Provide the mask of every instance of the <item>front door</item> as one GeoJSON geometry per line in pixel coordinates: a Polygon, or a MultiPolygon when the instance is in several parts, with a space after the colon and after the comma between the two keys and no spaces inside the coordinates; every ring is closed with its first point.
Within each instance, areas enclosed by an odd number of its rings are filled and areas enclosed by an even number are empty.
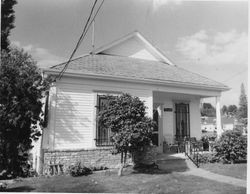
{"type": "Polygon", "coordinates": [[[153,145],[159,146],[159,114],[156,108],[155,110],[154,108],[153,113],[153,120],[155,121],[156,125],[156,127],[154,128],[152,140],[153,145]]]}
{"type": "Polygon", "coordinates": [[[162,105],[158,104],[154,104],[153,115],[153,119],[156,123],[157,127],[154,129],[152,141],[153,145],[157,146],[157,152],[162,153],[163,151],[163,142],[162,144],[163,138],[163,134],[162,127],[163,123],[162,116],[162,105]]]}
{"type": "Polygon", "coordinates": [[[176,123],[176,138],[177,140],[181,138],[181,139],[185,137],[190,137],[190,123],[189,108],[189,104],[183,103],[178,103],[176,104],[175,105],[176,123]]]}

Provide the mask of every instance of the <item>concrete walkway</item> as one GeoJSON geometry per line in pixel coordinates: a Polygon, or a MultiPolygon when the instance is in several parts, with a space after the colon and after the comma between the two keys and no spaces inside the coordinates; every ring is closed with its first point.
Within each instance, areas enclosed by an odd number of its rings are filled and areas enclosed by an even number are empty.
{"type": "Polygon", "coordinates": [[[197,176],[219,182],[224,183],[225,183],[241,187],[247,187],[246,180],[236,178],[228,176],[221,175],[214,173],[208,171],[200,168],[198,168],[193,164],[191,160],[186,157],[184,153],[179,153],[177,154],[162,154],[157,157],[157,164],[159,164],[159,168],[164,170],[168,169],[184,175],[190,175],[197,176]]]}

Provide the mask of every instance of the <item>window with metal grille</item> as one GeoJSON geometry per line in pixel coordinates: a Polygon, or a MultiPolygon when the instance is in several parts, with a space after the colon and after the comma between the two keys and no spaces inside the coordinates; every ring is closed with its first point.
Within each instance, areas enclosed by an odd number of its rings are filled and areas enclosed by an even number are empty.
{"type": "Polygon", "coordinates": [[[113,145],[110,139],[112,132],[108,129],[101,125],[101,124],[98,119],[99,112],[103,110],[106,105],[108,101],[108,96],[106,95],[97,95],[97,104],[96,109],[97,107],[96,116],[96,120],[97,118],[96,125],[96,137],[95,142],[96,140],[96,146],[111,146],[113,145]]]}

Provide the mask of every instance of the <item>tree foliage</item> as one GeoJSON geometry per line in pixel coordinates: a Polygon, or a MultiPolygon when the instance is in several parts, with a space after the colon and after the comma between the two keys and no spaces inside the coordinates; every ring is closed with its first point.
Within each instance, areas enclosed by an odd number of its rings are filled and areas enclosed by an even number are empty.
{"type": "Polygon", "coordinates": [[[13,7],[17,2],[16,0],[1,0],[1,50],[4,50],[9,51],[9,40],[8,38],[10,34],[10,30],[14,28],[15,27],[14,24],[15,17],[13,7]]]}
{"type": "Polygon", "coordinates": [[[146,107],[142,101],[137,97],[133,97],[128,94],[123,94],[120,96],[114,97],[110,97],[106,106],[103,111],[99,112],[99,122],[101,126],[108,129],[112,131],[111,141],[113,142],[114,146],[115,153],[121,153],[121,162],[125,164],[127,153],[131,153],[132,155],[137,151],[142,150],[144,146],[151,145],[152,132],[156,126],[155,122],[150,118],[146,116],[146,107]]]}
{"type": "Polygon", "coordinates": [[[227,112],[228,110],[228,114],[233,115],[231,116],[235,116],[237,113],[238,109],[236,105],[229,105],[228,108],[227,112]]]}
{"type": "Polygon", "coordinates": [[[239,106],[238,113],[237,115],[239,119],[246,119],[247,117],[247,96],[245,92],[244,84],[242,82],[241,87],[241,93],[239,101],[239,106]]]}
{"type": "Polygon", "coordinates": [[[42,124],[41,114],[42,110],[42,105],[41,99],[44,95],[49,83],[48,81],[43,80],[41,75],[30,55],[29,55],[22,50],[15,49],[11,49],[9,53],[2,51],[1,54],[0,79],[0,154],[0,167],[8,172],[14,176],[19,176],[24,175],[24,169],[27,167],[28,151],[32,148],[31,143],[39,137],[40,133],[37,125],[42,124]]]}
{"type": "Polygon", "coordinates": [[[216,111],[214,107],[209,103],[203,103],[201,109],[201,116],[214,117],[216,116],[216,111]]]}
{"type": "Polygon", "coordinates": [[[235,105],[228,105],[230,106],[223,105],[222,109],[221,110],[222,114],[225,115],[236,116],[237,115],[238,107],[235,105]]]}
{"type": "Polygon", "coordinates": [[[216,143],[214,146],[214,147],[216,151],[215,157],[216,157],[218,161],[221,161],[225,163],[233,163],[247,159],[247,136],[242,135],[242,133],[238,130],[237,129],[233,130],[225,131],[220,138],[216,143]]]}

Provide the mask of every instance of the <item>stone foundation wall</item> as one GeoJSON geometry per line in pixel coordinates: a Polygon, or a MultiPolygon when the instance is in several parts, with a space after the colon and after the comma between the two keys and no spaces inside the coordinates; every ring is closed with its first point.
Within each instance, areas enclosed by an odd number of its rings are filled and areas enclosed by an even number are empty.
{"type": "Polygon", "coordinates": [[[78,162],[88,167],[88,166],[92,166],[99,167],[101,166],[109,168],[118,168],[120,164],[120,154],[114,155],[112,155],[111,150],[111,149],[91,149],[91,150],[65,151],[44,151],[44,157],[43,174],[56,174],[67,173],[68,167],[78,162]],[[53,173],[49,173],[49,172],[52,168],[56,168],[52,171],[57,171],[53,173]]]}
{"type": "MultiPolygon", "coordinates": [[[[121,158],[120,154],[113,155],[110,148],[102,149],[80,150],[51,151],[44,150],[43,174],[53,175],[57,174],[68,173],[69,166],[77,163],[78,162],[88,167],[92,166],[96,167],[119,168],[120,166],[120,162],[121,158]]],[[[155,161],[157,153],[157,147],[153,146],[151,147],[145,147],[143,151],[137,152],[134,156],[134,162],[137,163],[151,164],[155,161]]],[[[127,163],[132,163],[132,158],[128,156],[127,163]]]]}

